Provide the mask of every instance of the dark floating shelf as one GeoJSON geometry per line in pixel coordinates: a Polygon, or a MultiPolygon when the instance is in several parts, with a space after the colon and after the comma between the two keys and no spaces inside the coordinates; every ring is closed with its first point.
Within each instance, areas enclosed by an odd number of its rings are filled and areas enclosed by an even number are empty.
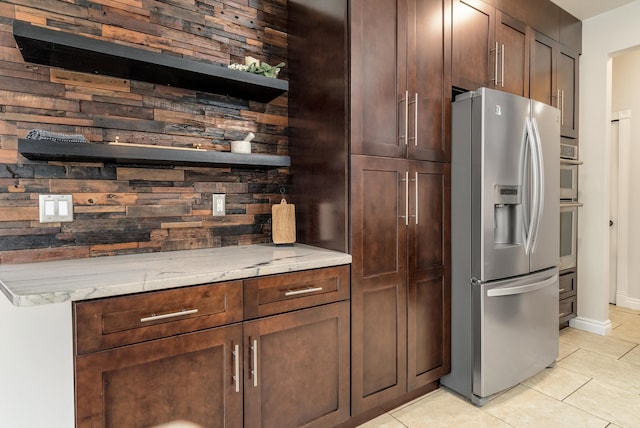
{"type": "Polygon", "coordinates": [[[178,57],[123,45],[32,25],[22,21],[14,21],[13,34],[25,61],[79,71],[106,75],[224,95],[263,102],[268,102],[288,91],[288,81],[270,78],[250,73],[229,69],[223,66],[178,57]]]}
{"type": "Polygon", "coordinates": [[[69,143],[44,140],[18,139],[18,152],[25,157],[32,160],[74,161],[81,162],[107,162],[127,164],[162,165],[213,166],[228,166],[262,168],[290,167],[290,157],[273,155],[257,154],[240,154],[228,152],[171,148],[170,147],[129,145],[123,144],[114,145],[102,143],[69,143]]]}

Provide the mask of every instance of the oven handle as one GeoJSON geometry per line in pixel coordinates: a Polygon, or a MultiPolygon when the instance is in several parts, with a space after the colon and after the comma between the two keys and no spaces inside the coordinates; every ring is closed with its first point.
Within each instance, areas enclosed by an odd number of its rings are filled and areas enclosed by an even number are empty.
{"type": "Polygon", "coordinates": [[[570,159],[561,158],[560,160],[560,164],[569,165],[583,165],[583,161],[576,160],[570,159]]]}
{"type": "Polygon", "coordinates": [[[560,208],[566,208],[583,207],[583,204],[578,202],[561,202],[560,204],[560,208]]]}

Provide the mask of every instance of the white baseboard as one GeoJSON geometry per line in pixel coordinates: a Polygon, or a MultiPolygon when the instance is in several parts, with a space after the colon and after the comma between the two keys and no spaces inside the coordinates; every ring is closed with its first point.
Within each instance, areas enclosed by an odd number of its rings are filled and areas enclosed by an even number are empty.
{"type": "Polygon", "coordinates": [[[569,323],[571,327],[585,331],[597,334],[604,336],[610,333],[612,329],[612,325],[610,320],[603,321],[599,321],[581,317],[571,319],[569,323]]]}
{"type": "Polygon", "coordinates": [[[616,306],[637,310],[640,310],[640,299],[636,298],[631,298],[626,295],[626,293],[616,293],[616,306]]]}

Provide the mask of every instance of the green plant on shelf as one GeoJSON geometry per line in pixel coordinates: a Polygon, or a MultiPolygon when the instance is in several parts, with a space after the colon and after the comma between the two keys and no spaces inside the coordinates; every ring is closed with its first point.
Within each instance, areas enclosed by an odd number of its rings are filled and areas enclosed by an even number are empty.
{"type": "Polygon", "coordinates": [[[285,66],[284,61],[276,65],[272,66],[264,62],[253,62],[248,65],[237,64],[232,64],[227,67],[235,70],[245,71],[251,73],[261,75],[270,78],[277,78],[281,68],[285,66]]]}

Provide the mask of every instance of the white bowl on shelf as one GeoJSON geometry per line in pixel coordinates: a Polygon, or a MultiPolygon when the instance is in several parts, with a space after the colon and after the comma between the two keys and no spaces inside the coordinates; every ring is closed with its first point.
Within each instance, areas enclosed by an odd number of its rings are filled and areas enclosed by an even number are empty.
{"type": "Polygon", "coordinates": [[[250,154],[251,152],[251,142],[249,141],[239,140],[241,141],[231,141],[230,146],[231,144],[231,152],[233,153],[246,154],[250,154]]]}

